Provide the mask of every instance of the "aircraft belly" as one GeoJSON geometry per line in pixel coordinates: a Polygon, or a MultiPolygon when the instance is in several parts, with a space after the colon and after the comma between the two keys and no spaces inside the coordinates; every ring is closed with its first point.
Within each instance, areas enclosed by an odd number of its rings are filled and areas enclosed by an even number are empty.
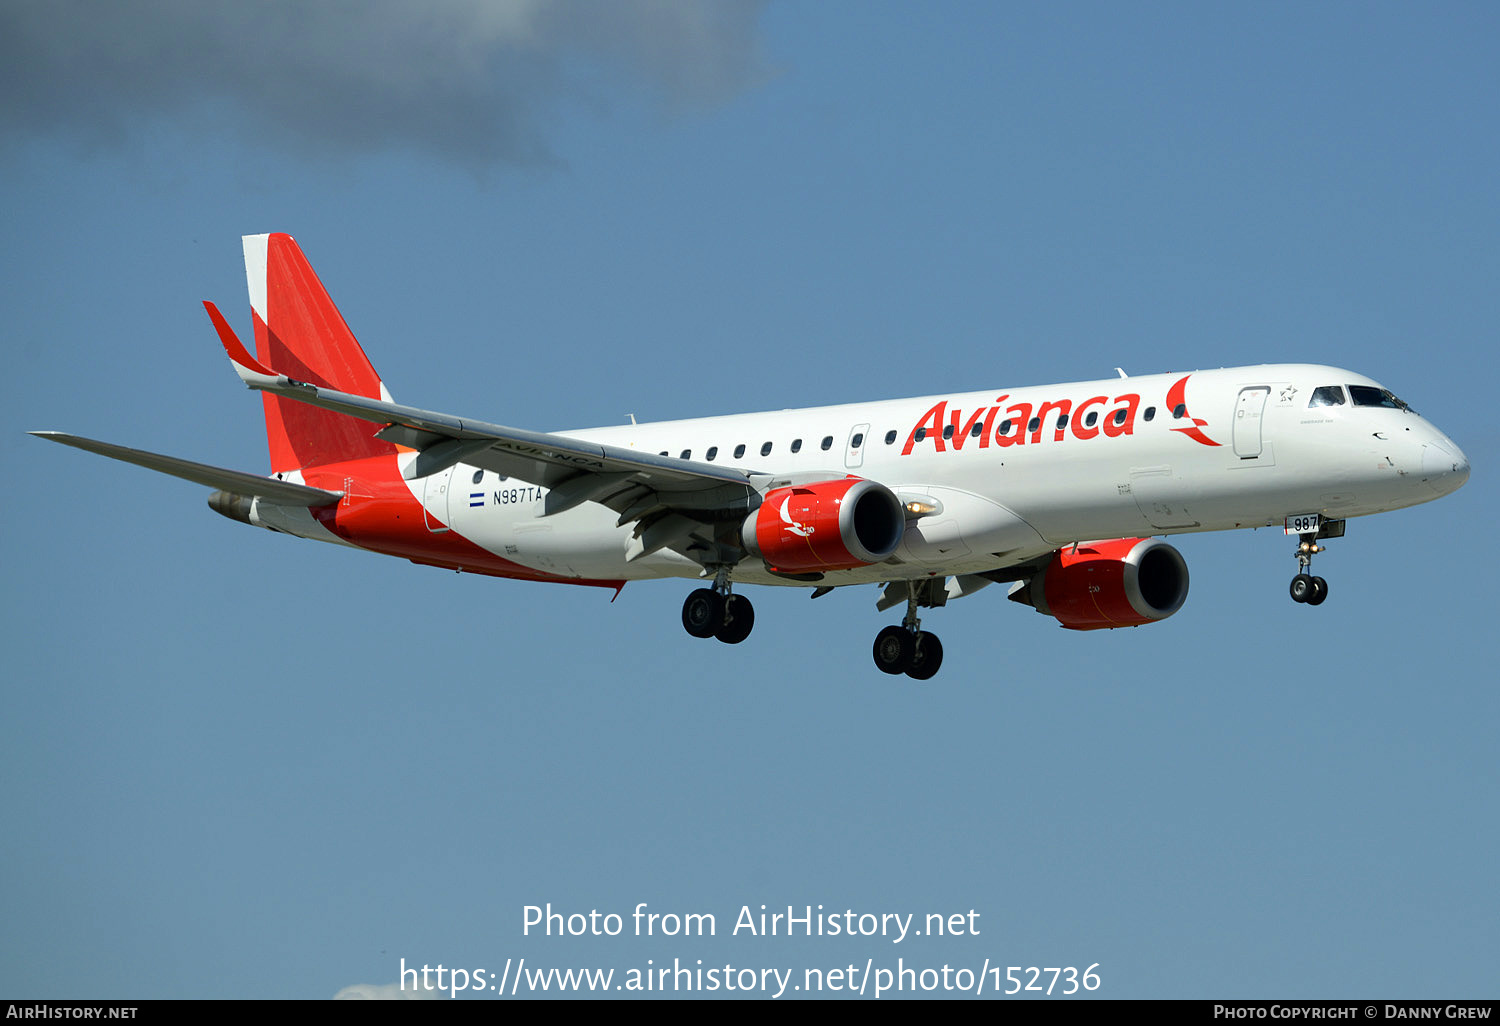
{"type": "MultiPolygon", "coordinates": [[[[454,518],[454,528],[465,537],[500,557],[540,571],[570,577],[612,579],[624,577],[624,561],[618,537],[623,530],[614,526],[615,513],[591,503],[547,518],[535,516],[541,502],[537,500],[498,504],[491,501],[458,511],[454,518]]],[[[529,488],[533,495],[542,490],[529,488]]]]}

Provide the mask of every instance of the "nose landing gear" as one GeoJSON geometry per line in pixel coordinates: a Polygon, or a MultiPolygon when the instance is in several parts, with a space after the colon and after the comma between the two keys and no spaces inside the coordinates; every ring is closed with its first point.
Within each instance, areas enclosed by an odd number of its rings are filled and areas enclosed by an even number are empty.
{"type": "Polygon", "coordinates": [[[1320,576],[1313,576],[1309,573],[1313,555],[1325,549],[1315,543],[1319,535],[1315,533],[1306,533],[1299,536],[1300,542],[1295,554],[1299,565],[1299,572],[1292,580],[1290,586],[1290,596],[1296,602],[1315,606],[1321,604],[1327,597],[1329,588],[1326,580],[1320,576]]]}

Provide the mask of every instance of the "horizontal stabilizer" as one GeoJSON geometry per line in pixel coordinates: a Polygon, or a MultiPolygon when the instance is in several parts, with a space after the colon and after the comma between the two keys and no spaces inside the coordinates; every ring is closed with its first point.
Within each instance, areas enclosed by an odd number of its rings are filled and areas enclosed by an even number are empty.
{"type": "Polygon", "coordinates": [[[320,507],[334,504],[342,498],[342,493],[324,490],[130,448],[55,431],[32,431],[35,436],[133,464],[210,487],[249,497],[257,497],[274,504],[295,507],[320,507]]]}

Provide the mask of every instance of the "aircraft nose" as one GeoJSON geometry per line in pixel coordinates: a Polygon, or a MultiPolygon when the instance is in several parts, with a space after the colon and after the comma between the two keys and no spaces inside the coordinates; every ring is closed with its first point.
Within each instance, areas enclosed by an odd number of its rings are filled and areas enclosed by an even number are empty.
{"type": "Polygon", "coordinates": [[[1469,461],[1460,448],[1445,438],[1443,443],[1433,441],[1424,444],[1422,454],[1422,466],[1424,481],[1440,495],[1446,495],[1458,489],[1467,481],[1470,471],[1469,461]]]}

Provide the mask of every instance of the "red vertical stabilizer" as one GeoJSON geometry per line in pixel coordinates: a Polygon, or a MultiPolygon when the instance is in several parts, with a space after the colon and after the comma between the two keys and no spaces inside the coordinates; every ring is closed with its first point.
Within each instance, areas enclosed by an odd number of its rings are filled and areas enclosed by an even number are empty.
{"type": "MultiPolygon", "coordinates": [[[[257,360],[277,373],[324,387],[375,399],[389,399],[376,372],[294,239],[285,233],[243,237],[246,271],[253,316],[257,360]]],[[[263,395],[272,472],[279,472],[397,452],[393,445],[373,437],[374,424],[269,394],[263,395]]]]}

